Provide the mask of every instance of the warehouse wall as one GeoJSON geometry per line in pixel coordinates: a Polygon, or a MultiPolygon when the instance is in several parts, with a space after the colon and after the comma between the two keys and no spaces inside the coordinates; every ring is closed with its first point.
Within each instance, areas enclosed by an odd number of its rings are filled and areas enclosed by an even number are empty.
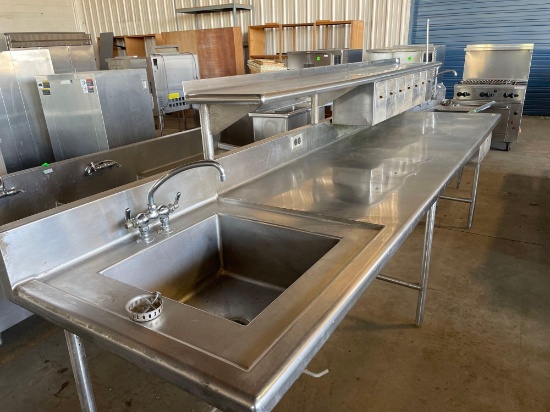
{"type": "Polygon", "coordinates": [[[38,2],[35,0],[0,0],[0,32],[26,32],[55,31],[77,31],[77,26],[73,9],[73,0],[42,0],[38,2]]]}
{"type": "MultiPolygon", "coordinates": [[[[322,19],[340,20],[347,19],[365,20],[365,48],[407,43],[410,8],[410,0],[239,0],[244,4],[254,3],[254,13],[246,12],[239,12],[238,22],[245,34],[249,25],[270,22],[290,23],[307,22],[322,19]]],[[[163,31],[186,30],[201,28],[227,27],[232,25],[231,13],[204,14],[196,19],[191,15],[179,15],[176,22],[174,8],[180,8],[225,3],[221,0],[74,0],[77,11],[77,18],[81,30],[91,33],[93,38],[98,37],[100,32],[113,31],[115,35],[159,33],[163,31]]],[[[311,44],[308,33],[298,45],[298,49],[305,49],[311,44]]],[[[330,35],[335,43],[345,35],[336,31],[330,35]]],[[[346,45],[333,43],[341,48],[346,45]]],[[[272,42],[271,47],[276,47],[272,42]]]]}
{"type": "Polygon", "coordinates": [[[546,0],[486,0],[474,2],[463,0],[413,0],[411,22],[411,43],[425,43],[425,20],[430,17],[430,42],[447,45],[445,68],[457,69],[459,77],[444,76],[444,82],[447,88],[447,98],[452,97],[454,84],[461,79],[465,57],[464,49],[467,44],[488,43],[514,44],[521,43],[535,43],[525,104],[524,113],[534,115],[550,115],[550,34],[548,22],[550,21],[550,2],[546,0]]]}

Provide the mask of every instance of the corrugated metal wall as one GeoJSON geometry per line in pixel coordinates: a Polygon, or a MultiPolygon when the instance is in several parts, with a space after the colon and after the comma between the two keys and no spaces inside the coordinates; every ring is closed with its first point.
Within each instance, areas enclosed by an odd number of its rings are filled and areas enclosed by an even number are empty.
{"type": "MultiPolygon", "coordinates": [[[[410,0],[242,0],[241,4],[254,4],[254,12],[238,12],[237,23],[246,34],[248,25],[270,22],[289,23],[311,22],[322,19],[339,20],[352,19],[365,20],[365,48],[380,47],[406,43],[408,36],[410,5],[410,0]]],[[[203,28],[227,27],[232,25],[232,13],[203,14],[196,19],[193,15],[179,15],[176,23],[174,9],[188,7],[221,4],[223,0],[74,0],[77,22],[82,30],[91,33],[93,38],[97,38],[101,32],[111,31],[118,35],[159,33],[163,31],[184,30],[203,28]]],[[[344,32],[336,30],[331,35],[331,46],[345,47],[343,40],[344,32]]],[[[311,33],[303,33],[297,43],[298,48],[305,49],[311,47],[311,33]]],[[[272,50],[275,44],[271,43],[272,50]]]]}
{"type": "Polygon", "coordinates": [[[444,76],[444,82],[447,87],[447,97],[452,97],[453,87],[457,80],[462,78],[465,54],[463,49],[467,44],[486,43],[534,43],[535,45],[524,111],[528,115],[550,115],[550,34],[548,22],[550,21],[550,2],[546,0],[488,0],[473,2],[466,0],[413,0],[412,7],[410,40],[414,43],[425,43],[425,20],[430,17],[430,42],[447,45],[446,60],[445,67],[455,69],[460,73],[458,78],[444,76]]]}

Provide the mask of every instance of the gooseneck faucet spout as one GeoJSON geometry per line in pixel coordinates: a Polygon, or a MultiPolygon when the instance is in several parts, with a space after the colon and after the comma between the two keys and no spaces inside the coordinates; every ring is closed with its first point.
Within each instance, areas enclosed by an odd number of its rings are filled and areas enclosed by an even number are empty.
{"type": "Polygon", "coordinates": [[[440,76],[444,74],[451,73],[452,73],[456,78],[457,74],[456,70],[450,69],[449,70],[445,70],[441,72],[438,73],[437,76],[440,76]]]}
{"type": "Polygon", "coordinates": [[[226,178],[225,172],[223,168],[218,162],[211,160],[204,160],[187,164],[174,169],[170,171],[163,176],[158,180],[155,183],[148,192],[147,198],[148,202],[148,206],[150,210],[156,208],[154,198],[156,191],[167,181],[176,175],[180,173],[191,169],[210,166],[215,168],[218,170],[220,177],[220,181],[224,182],[226,178]]]}
{"type": "Polygon", "coordinates": [[[147,196],[148,210],[131,218],[131,212],[128,207],[125,212],[125,225],[126,229],[139,228],[140,236],[139,240],[149,244],[153,239],[150,234],[150,223],[158,219],[162,225],[158,232],[165,234],[171,233],[169,225],[170,215],[177,209],[181,193],[177,192],[174,202],[167,205],[156,206],[154,196],[157,190],[167,181],[176,175],[185,171],[196,168],[209,166],[217,169],[222,182],[226,180],[225,172],[223,168],[218,162],[211,160],[205,160],[184,165],[170,171],[155,182],[148,192],[147,196]]]}

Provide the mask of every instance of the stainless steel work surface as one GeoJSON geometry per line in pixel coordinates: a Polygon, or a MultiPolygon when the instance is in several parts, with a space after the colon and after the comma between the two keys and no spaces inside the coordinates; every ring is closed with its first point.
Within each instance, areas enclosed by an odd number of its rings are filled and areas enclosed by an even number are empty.
{"type": "MultiPolygon", "coordinates": [[[[274,158],[291,149],[290,137],[302,132],[305,140],[302,154],[281,167],[237,188],[216,186],[221,198],[209,197],[205,204],[170,219],[171,234],[156,234],[153,244],[137,243],[135,236],[119,236],[114,232],[105,233],[102,247],[19,283],[13,289],[16,302],[76,334],[97,343],[224,411],[270,411],[285,393],[438,196],[455,172],[470,159],[498,123],[498,114],[406,113],[372,128],[352,129],[321,124],[263,141],[220,158],[230,182],[231,176],[250,170],[257,170],[272,159],[256,155],[267,147],[274,158]],[[160,290],[165,298],[162,316],[152,321],[137,325],[124,310],[126,302],[145,291],[160,290]],[[351,131],[327,145],[307,153],[305,149],[335,130],[351,131]],[[229,263],[231,273],[220,281],[220,258],[229,263]],[[207,269],[198,276],[197,268],[207,269]]],[[[33,229],[31,224],[3,232],[3,243],[10,245],[33,229]]],[[[122,213],[132,195],[128,192],[112,198],[107,207],[120,210],[121,220],[112,225],[122,225],[122,213]]],[[[208,184],[208,175],[197,174],[186,185],[208,184]]],[[[10,263],[16,256],[3,250],[4,263],[10,263]]],[[[46,218],[54,229],[59,217],[52,214],[46,218]]],[[[110,216],[111,211],[101,207],[102,215],[110,216]]],[[[40,264],[51,268],[53,256],[48,261],[40,264]]],[[[66,219],[77,215],[67,210],[66,219]]]]}
{"type": "Polygon", "coordinates": [[[500,116],[493,114],[409,113],[405,113],[312,153],[300,162],[295,162],[254,182],[225,194],[225,198],[329,216],[388,225],[401,223],[425,208],[463,164],[469,159],[495,126],[500,116]]]}

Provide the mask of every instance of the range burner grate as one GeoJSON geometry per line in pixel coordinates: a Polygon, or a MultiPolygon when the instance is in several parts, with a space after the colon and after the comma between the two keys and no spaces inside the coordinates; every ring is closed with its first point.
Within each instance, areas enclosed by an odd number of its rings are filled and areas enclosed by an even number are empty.
{"type": "Polygon", "coordinates": [[[523,85],[527,83],[525,82],[507,79],[466,79],[459,82],[458,84],[473,85],[523,85]]]}

